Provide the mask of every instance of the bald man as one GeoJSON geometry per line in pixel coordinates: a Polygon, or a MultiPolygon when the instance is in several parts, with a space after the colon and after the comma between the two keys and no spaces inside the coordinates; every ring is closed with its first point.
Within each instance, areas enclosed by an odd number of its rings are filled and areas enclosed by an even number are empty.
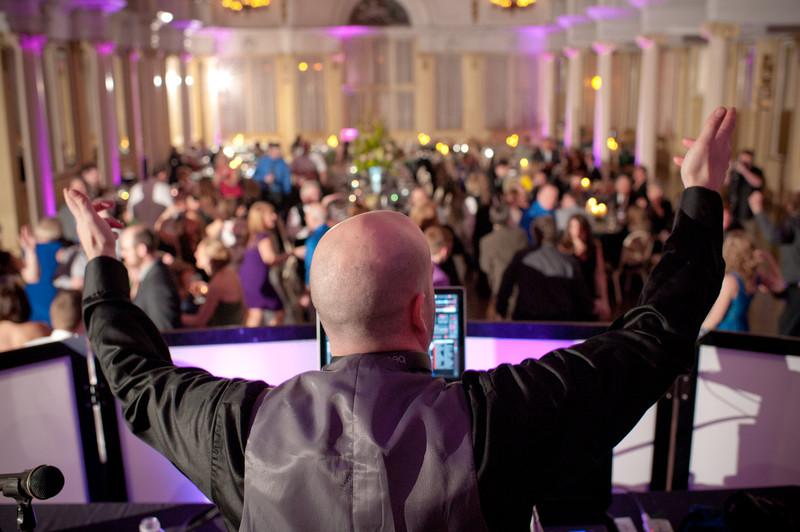
{"type": "Polygon", "coordinates": [[[129,299],[126,269],[114,259],[114,237],[83,194],[72,191],[65,193],[89,257],[83,303],[87,332],[131,430],[175,463],[219,508],[229,530],[528,530],[533,505],[578,467],[608,454],[676,378],[693,367],[695,341],[702,321],[719,293],[724,267],[721,255],[722,205],[719,193],[729,158],[735,111],[720,108],[708,119],[697,142],[686,138],[686,158],[676,158],[686,189],[681,198],[674,229],[660,261],[643,290],[640,306],[620,317],[606,333],[541,358],[485,371],[465,371],[462,381],[451,385],[431,376],[427,350],[435,321],[430,256],[423,234],[403,216],[388,212],[361,214],[334,227],[321,239],[311,269],[311,291],[336,359],[321,372],[304,373],[276,387],[257,381],[219,379],[197,368],[175,368],[155,327],[129,299]]]}

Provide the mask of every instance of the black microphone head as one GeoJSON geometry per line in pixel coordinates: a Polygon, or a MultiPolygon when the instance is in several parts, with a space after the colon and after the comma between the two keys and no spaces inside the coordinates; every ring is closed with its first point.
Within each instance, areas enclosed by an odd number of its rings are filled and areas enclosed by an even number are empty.
{"type": "Polygon", "coordinates": [[[48,465],[43,465],[37,467],[30,472],[24,480],[24,484],[23,489],[34,498],[42,500],[51,498],[59,493],[63,487],[65,480],[61,471],[56,467],[48,465]]]}

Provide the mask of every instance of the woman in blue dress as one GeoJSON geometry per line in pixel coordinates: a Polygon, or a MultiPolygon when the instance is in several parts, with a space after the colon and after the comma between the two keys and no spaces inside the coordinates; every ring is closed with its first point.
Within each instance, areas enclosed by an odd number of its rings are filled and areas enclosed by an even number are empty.
{"type": "Polygon", "coordinates": [[[783,287],[782,275],[774,259],[766,252],[756,249],[753,238],[746,231],[737,229],[728,232],[723,245],[723,255],[726,265],[726,272],[718,298],[702,325],[702,329],[707,330],[713,329],[726,331],[749,332],[748,310],[757,288],[767,291],[780,292],[783,287]]]}

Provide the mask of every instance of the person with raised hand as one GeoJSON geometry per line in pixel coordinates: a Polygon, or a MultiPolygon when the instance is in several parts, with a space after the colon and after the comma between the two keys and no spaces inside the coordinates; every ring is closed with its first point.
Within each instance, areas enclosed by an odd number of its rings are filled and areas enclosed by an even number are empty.
{"type": "Polygon", "coordinates": [[[691,371],[695,358],[695,342],[703,320],[719,292],[723,276],[721,187],[730,152],[736,110],[720,108],[708,118],[697,140],[686,139],[687,155],[676,158],[684,185],[673,230],[635,308],[620,316],[604,333],[566,349],[486,371],[465,371],[460,382],[449,384],[430,375],[429,345],[435,320],[430,254],[423,232],[405,216],[392,212],[372,212],[352,217],[331,228],[319,242],[311,266],[310,291],[320,319],[329,336],[334,361],[321,371],[304,373],[276,387],[260,381],[217,378],[200,369],[173,367],[166,344],[146,316],[130,302],[125,268],[114,258],[114,236],[85,196],[73,190],[65,193],[89,257],[82,309],[88,335],[130,430],[173,462],[218,507],[229,530],[530,530],[533,505],[550,495],[554,486],[581,475],[582,467],[606,456],[680,375],[691,371]]]}

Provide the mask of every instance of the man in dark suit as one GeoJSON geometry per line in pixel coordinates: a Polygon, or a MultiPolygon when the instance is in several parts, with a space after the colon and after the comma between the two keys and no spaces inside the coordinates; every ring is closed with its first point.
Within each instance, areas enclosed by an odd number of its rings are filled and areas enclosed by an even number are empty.
{"type": "Polygon", "coordinates": [[[158,254],[158,240],[156,234],[144,224],[138,224],[125,229],[120,238],[121,257],[133,282],[131,292],[133,303],[140,307],[155,324],[160,331],[175,329],[181,327],[180,310],[180,299],[177,282],[172,272],[162,261],[158,254]]]}

